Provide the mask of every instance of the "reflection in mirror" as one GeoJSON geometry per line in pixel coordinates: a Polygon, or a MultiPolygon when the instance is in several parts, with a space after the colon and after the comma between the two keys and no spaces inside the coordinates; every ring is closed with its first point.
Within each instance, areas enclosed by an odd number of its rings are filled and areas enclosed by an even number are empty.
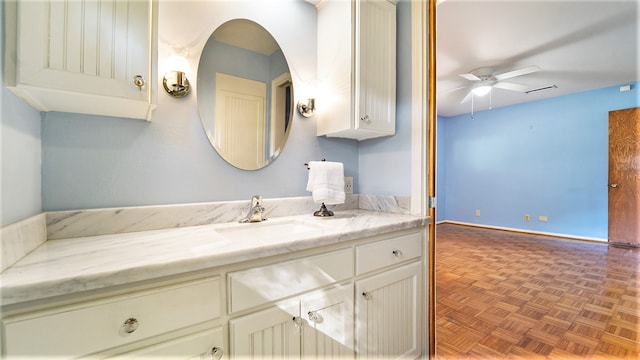
{"type": "Polygon", "coordinates": [[[197,102],[202,124],[211,144],[222,158],[235,167],[246,170],[255,170],[265,167],[277,157],[282,150],[290,131],[293,112],[293,87],[289,68],[283,53],[275,40],[266,30],[256,23],[246,19],[236,19],[225,23],[216,29],[206,43],[201,56],[198,69],[197,102]]]}

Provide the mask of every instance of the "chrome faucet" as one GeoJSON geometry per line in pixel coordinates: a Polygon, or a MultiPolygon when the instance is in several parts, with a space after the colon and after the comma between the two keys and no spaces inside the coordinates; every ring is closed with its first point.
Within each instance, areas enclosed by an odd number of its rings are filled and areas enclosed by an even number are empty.
{"type": "Polygon", "coordinates": [[[267,220],[263,213],[265,209],[261,204],[262,196],[258,195],[254,195],[251,199],[251,206],[248,214],[238,222],[242,223],[257,222],[261,222],[267,220]]]}

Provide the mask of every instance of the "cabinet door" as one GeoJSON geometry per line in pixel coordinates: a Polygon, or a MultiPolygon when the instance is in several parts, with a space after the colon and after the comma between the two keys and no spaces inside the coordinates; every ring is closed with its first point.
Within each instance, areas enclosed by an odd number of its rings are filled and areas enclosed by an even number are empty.
{"type": "Polygon", "coordinates": [[[321,358],[328,359],[353,359],[354,350],[353,327],[353,285],[349,284],[325,291],[321,291],[309,296],[304,297],[301,301],[301,316],[305,319],[306,323],[302,330],[302,357],[313,359],[321,358]]]}
{"type": "Polygon", "coordinates": [[[396,8],[394,0],[325,0],[318,7],[318,73],[319,91],[323,105],[323,111],[318,113],[317,136],[343,137],[361,140],[395,134],[396,82],[396,8]]]}
{"type": "Polygon", "coordinates": [[[395,133],[396,65],[396,6],[391,2],[384,0],[364,0],[356,2],[356,38],[357,36],[356,47],[359,51],[357,59],[356,86],[356,96],[357,112],[354,119],[356,128],[380,133],[384,135],[391,135],[395,133]]]}
{"type": "Polygon", "coordinates": [[[421,297],[422,289],[421,262],[415,262],[356,282],[356,351],[359,358],[385,359],[400,358],[415,358],[421,355],[422,301],[421,297]]]}
{"type": "Polygon", "coordinates": [[[41,111],[59,111],[149,119],[154,97],[155,35],[155,9],[151,0],[96,0],[74,1],[42,0],[20,0],[12,11],[16,13],[16,39],[10,39],[10,48],[15,47],[15,58],[9,61],[8,85],[13,92],[41,111]],[[144,79],[144,86],[138,87],[132,79],[139,75],[144,79]]]}
{"type": "Polygon", "coordinates": [[[281,304],[230,321],[230,340],[231,346],[230,353],[231,359],[248,359],[279,358],[296,359],[300,358],[300,334],[302,322],[298,315],[300,311],[299,306],[299,300],[281,304]]]}

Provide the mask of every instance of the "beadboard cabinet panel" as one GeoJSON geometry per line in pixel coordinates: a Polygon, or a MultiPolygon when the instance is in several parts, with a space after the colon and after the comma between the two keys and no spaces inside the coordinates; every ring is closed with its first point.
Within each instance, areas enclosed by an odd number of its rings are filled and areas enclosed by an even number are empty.
{"type": "Polygon", "coordinates": [[[43,111],[58,111],[143,119],[150,120],[156,101],[157,24],[156,5],[153,0],[82,0],[40,0],[36,1],[20,0],[7,5],[7,56],[6,76],[8,88],[36,109],[43,111]],[[135,76],[144,80],[142,85],[134,83],[135,76]]]}
{"type": "Polygon", "coordinates": [[[361,140],[395,134],[396,89],[396,5],[394,1],[382,0],[360,0],[354,1],[326,0],[318,4],[318,79],[319,87],[317,136],[352,138],[361,140]]]}
{"type": "Polygon", "coordinates": [[[416,358],[420,356],[422,349],[421,341],[422,337],[421,321],[422,307],[421,295],[422,289],[421,262],[415,262],[410,264],[390,270],[386,272],[363,279],[356,282],[356,333],[358,358],[388,359],[409,358],[416,358]]]}

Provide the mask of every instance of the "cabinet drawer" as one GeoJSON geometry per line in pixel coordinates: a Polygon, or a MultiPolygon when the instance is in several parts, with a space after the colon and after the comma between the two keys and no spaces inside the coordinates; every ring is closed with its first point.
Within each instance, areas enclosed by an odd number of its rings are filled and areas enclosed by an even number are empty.
{"type": "Polygon", "coordinates": [[[76,357],[129,343],[216,318],[220,316],[220,278],[212,278],[129,294],[41,312],[19,315],[3,320],[5,343],[4,353],[10,357],[30,356],[65,357],[76,357]]]}
{"type": "Polygon", "coordinates": [[[149,359],[169,359],[173,360],[184,359],[218,359],[225,354],[223,331],[222,326],[193,334],[158,344],[123,354],[112,358],[118,360],[148,358],[149,359]]]}
{"type": "Polygon", "coordinates": [[[358,275],[411,259],[420,257],[422,254],[422,241],[420,232],[401,236],[356,247],[356,275],[358,275]]]}
{"type": "Polygon", "coordinates": [[[249,269],[228,274],[230,312],[236,312],[256,306],[337,282],[353,276],[353,253],[351,248],[282,263],[249,269]]]}

